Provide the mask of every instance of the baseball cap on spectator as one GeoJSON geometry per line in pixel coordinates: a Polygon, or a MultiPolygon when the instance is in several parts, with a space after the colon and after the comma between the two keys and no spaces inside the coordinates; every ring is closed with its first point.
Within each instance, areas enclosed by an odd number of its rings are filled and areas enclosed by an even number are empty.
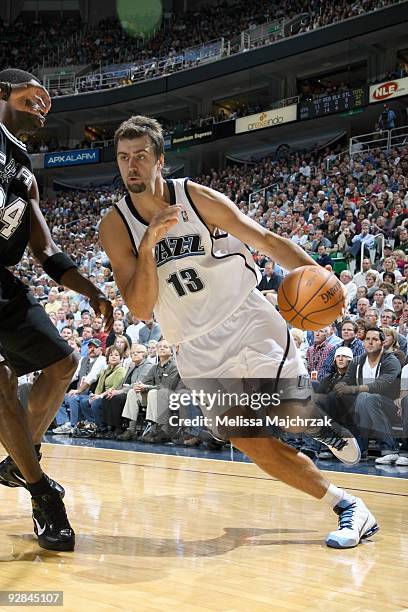
{"type": "Polygon", "coordinates": [[[93,338],[88,342],[88,346],[92,345],[96,347],[96,348],[100,348],[102,346],[102,342],[98,339],[97,338],[93,338]]]}
{"type": "Polygon", "coordinates": [[[340,356],[344,356],[351,360],[353,359],[353,355],[352,351],[349,347],[343,346],[338,348],[337,348],[335,352],[335,357],[340,356]]]}
{"type": "Polygon", "coordinates": [[[384,245],[384,249],[388,249],[392,251],[392,247],[390,243],[385,243],[384,245]]]}

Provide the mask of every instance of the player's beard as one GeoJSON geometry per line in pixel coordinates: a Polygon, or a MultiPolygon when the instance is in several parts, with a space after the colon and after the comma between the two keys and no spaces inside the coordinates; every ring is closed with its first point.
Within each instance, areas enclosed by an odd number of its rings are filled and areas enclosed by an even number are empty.
{"type": "Polygon", "coordinates": [[[127,187],[130,192],[137,193],[141,193],[145,191],[146,189],[146,184],[142,183],[127,183],[127,187]]]}

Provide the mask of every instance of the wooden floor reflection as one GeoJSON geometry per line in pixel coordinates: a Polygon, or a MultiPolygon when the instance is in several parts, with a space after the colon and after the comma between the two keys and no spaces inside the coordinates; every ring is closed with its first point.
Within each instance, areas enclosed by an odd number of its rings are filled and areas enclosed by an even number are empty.
{"type": "Polygon", "coordinates": [[[408,572],[408,480],[352,474],[329,474],[335,484],[351,489],[364,498],[381,524],[381,531],[369,541],[355,549],[343,551],[328,549],[324,543],[325,533],[336,526],[336,517],[325,506],[265,476],[256,466],[249,464],[68,446],[45,445],[43,462],[46,470],[67,486],[66,504],[71,521],[77,532],[77,545],[75,553],[53,553],[39,548],[32,534],[29,495],[23,490],[0,488],[0,590],[64,590],[64,610],[86,610],[166,611],[172,609],[191,611],[237,611],[306,610],[342,611],[402,610],[408,606],[407,576],[408,572]]]}

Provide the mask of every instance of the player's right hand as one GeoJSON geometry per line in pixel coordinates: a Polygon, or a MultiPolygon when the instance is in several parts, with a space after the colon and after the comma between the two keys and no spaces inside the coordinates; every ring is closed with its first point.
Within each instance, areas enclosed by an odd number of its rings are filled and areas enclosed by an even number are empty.
{"type": "Polygon", "coordinates": [[[170,228],[178,222],[178,216],[182,207],[178,205],[171,205],[162,210],[155,215],[154,215],[149,224],[142,242],[147,246],[153,248],[168,232],[170,228]]]}
{"type": "Polygon", "coordinates": [[[24,83],[12,84],[10,96],[7,102],[18,111],[27,112],[38,116],[44,119],[51,107],[51,99],[47,90],[33,80],[24,83]]]}

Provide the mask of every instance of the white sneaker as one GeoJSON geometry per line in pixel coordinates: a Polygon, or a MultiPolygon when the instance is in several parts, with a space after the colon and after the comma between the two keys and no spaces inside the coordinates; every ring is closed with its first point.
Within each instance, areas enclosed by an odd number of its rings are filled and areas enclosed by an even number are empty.
{"type": "Polygon", "coordinates": [[[348,465],[354,465],[360,462],[361,456],[361,452],[357,441],[347,429],[334,425],[334,427],[330,426],[322,427],[318,434],[313,434],[313,438],[319,441],[327,446],[336,458],[348,465]]]}
{"type": "Polygon", "coordinates": [[[330,547],[342,549],[343,548],[349,548],[357,546],[362,540],[370,537],[380,529],[374,517],[367,508],[362,500],[356,497],[353,502],[343,500],[333,509],[339,517],[338,522],[338,529],[329,533],[326,539],[326,544],[330,547]]]}
{"type": "Polygon", "coordinates": [[[72,433],[73,429],[70,423],[71,422],[68,422],[64,424],[54,429],[53,428],[53,433],[56,434],[68,434],[72,433]]]}
{"type": "Polygon", "coordinates": [[[400,466],[408,466],[408,457],[403,456],[399,456],[395,463],[395,465],[400,466]]]}
{"type": "MultiPolygon", "coordinates": [[[[384,465],[391,464],[395,463],[399,458],[399,454],[395,453],[392,453],[376,458],[375,463],[378,464],[384,465]]],[[[407,463],[404,465],[408,465],[408,461],[407,463]]]]}

